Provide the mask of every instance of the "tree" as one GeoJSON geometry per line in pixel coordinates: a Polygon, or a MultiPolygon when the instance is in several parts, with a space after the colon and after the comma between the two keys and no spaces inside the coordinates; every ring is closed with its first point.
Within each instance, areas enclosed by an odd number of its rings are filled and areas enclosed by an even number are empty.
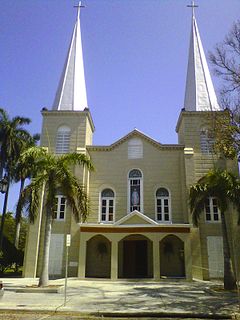
{"type": "Polygon", "coordinates": [[[214,71],[217,76],[221,78],[223,82],[221,91],[220,92],[220,100],[222,108],[228,110],[223,117],[217,119],[215,128],[216,134],[216,141],[215,148],[226,156],[231,159],[236,156],[237,156],[240,161],[240,19],[233,24],[233,25],[230,31],[226,36],[222,43],[217,44],[214,51],[210,53],[210,61],[214,67],[214,71]]]}
{"type": "Polygon", "coordinates": [[[27,222],[23,218],[20,236],[20,238],[19,249],[16,249],[14,245],[15,232],[14,231],[15,220],[12,212],[7,212],[5,218],[4,232],[3,239],[3,248],[0,257],[0,273],[3,274],[6,269],[13,268],[14,266],[15,271],[17,271],[19,266],[22,266],[23,262],[23,257],[27,228],[27,222]]]}
{"type": "Polygon", "coordinates": [[[199,180],[197,184],[191,186],[189,196],[190,204],[190,208],[194,225],[197,226],[201,215],[205,208],[206,201],[209,197],[213,197],[217,199],[218,207],[221,213],[221,222],[223,242],[224,264],[224,288],[230,290],[236,288],[236,278],[234,274],[230,250],[230,246],[229,242],[225,215],[228,208],[230,202],[236,207],[238,215],[238,223],[240,223],[240,182],[238,178],[234,175],[230,173],[225,170],[223,171],[219,169],[213,169],[199,180]]]}
{"type": "Polygon", "coordinates": [[[26,208],[31,222],[35,222],[33,221],[39,210],[40,204],[40,190],[44,190],[45,197],[44,202],[45,226],[42,270],[40,275],[39,286],[47,286],[49,277],[48,272],[49,258],[50,240],[52,224],[54,218],[55,210],[56,196],[59,191],[66,197],[67,203],[71,209],[76,221],[85,220],[89,212],[89,202],[84,186],[80,185],[77,179],[73,174],[71,168],[75,165],[85,166],[90,170],[94,169],[90,161],[85,155],[81,154],[73,153],[60,156],[49,154],[42,148],[33,147],[27,150],[22,156],[22,161],[34,162],[38,169],[33,176],[30,184],[23,189],[21,196],[17,205],[17,210],[23,211],[21,209],[26,208]]]}
{"type": "Polygon", "coordinates": [[[2,179],[3,172],[4,170],[7,182],[7,189],[5,194],[4,203],[1,221],[0,234],[0,250],[2,247],[3,230],[7,205],[9,191],[9,188],[11,181],[13,173],[13,169],[16,162],[20,155],[22,149],[25,142],[32,139],[31,135],[22,127],[30,123],[30,120],[31,119],[17,116],[10,119],[6,111],[0,108],[0,179],[2,179]]]}
{"type": "MultiPolygon", "coordinates": [[[[19,199],[24,188],[25,183],[26,179],[30,179],[33,173],[36,168],[34,168],[34,164],[31,160],[31,162],[25,162],[21,161],[21,157],[16,163],[13,171],[14,179],[16,182],[20,182],[19,199]]],[[[21,211],[16,211],[15,220],[15,238],[14,243],[16,248],[18,249],[19,243],[20,231],[21,227],[22,213],[21,211]]],[[[40,134],[36,134],[23,144],[21,152],[22,152],[35,145],[40,138],[40,134]]]]}

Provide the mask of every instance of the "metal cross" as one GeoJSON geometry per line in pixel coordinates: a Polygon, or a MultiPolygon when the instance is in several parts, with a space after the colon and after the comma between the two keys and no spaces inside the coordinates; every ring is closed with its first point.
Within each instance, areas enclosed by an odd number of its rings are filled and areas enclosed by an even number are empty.
{"type": "Polygon", "coordinates": [[[194,16],[194,8],[197,8],[198,6],[199,5],[195,5],[194,0],[192,0],[191,5],[188,5],[186,6],[192,8],[192,16],[194,16]]]}
{"type": "Polygon", "coordinates": [[[80,12],[80,8],[85,8],[85,6],[81,4],[81,1],[79,1],[79,4],[74,6],[74,8],[77,8],[77,14],[79,17],[80,12]]]}

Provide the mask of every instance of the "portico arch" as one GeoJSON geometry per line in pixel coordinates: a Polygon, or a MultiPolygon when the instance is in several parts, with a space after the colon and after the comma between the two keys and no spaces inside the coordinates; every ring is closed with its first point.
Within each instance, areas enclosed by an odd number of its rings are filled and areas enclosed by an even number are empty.
{"type": "Polygon", "coordinates": [[[136,235],[131,235],[127,236],[120,241],[118,245],[118,278],[153,278],[153,248],[152,241],[143,235],[138,234],[136,235]]]}
{"type": "Polygon", "coordinates": [[[161,240],[160,245],[160,276],[163,277],[180,278],[185,277],[185,271],[184,248],[184,242],[178,237],[174,235],[168,235],[161,240]]]}
{"type": "Polygon", "coordinates": [[[101,235],[96,235],[87,241],[86,256],[86,277],[105,278],[110,278],[111,274],[111,242],[105,237],[101,235]]]}

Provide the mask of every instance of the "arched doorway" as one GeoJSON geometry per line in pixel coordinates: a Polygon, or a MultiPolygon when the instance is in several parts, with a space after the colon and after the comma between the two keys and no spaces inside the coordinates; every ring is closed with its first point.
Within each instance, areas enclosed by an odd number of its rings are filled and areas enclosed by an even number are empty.
{"type": "Polygon", "coordinates": [[[152,247],[152,243],[149,239],[144,236],[140,235],[131,235],[126,237],[119,242],[118,251],[118,278],[153,278],[153,260],[152,247]]]}
{"type": "Polygon", "coordinates": [[[111,244],[109,240],[105,237],[101,235],[96,235],[89,240],[87,241],[86,260],[86,277],[106,278],[110,278],[111,274],[111,244]]]}
{"type": "Polygon", "coordinates": [[[174,235],[169,235],[164,238],[160,243],[160,273],[161,277],[167,277],[178,278],[185,277],[185,273],[184,250],[184,242],[176,236],[174,235]]]}

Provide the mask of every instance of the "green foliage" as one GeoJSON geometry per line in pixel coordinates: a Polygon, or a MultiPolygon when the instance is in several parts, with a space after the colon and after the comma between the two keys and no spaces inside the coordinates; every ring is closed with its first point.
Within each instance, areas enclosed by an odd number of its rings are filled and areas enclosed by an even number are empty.
{"type": "Polygon", "coordinates": [[[236,159],[237,157],[240,162],[240,121],[239,116],[240,118],[240,113],[226,109],[224,113],[219,116],[214,115],[214,133],[215,139],[214,150],[218,153],[222,154],[225,157],[229,159],[236,159]]]}
{"type": "Polygon", "coordinates": [[[23,264],[24,248],[25,244],[27,228],[27,223],[25,218],[24,220],[24,224],[23,222],[22,227],[20,235],[20,243],[19,250],[15,248],[14,244],[15,232],[15,221],[11,212],[7,212],[5,217],[4,232],[2,251],[0,253],[0,273],[2,273],[3,274],[6,269],[10,268],[14,268],[15,272],[20,266],[24,265],[23,264]]]}
{"type": "Polygon", "coordinates": [[[1,173],[4,168],[9,175],[11,175],[13,168],[15,162],[17,161],[26,141],[30,141],[32,139],[31,135],[22,127],[30,123],[30,119],[28,118],[18,116],[10,119],[6,111],[0,108],[0,141],[1,145],[0,150],[0,161],[1,173]]]}
{"type": "Polygon", "coordinates": [[[220,94],[221,105],[223,109],[227,110],[224,117],[217,120],[215,129],[216,137],[216,143],[215,147],[217,151],[222,153],[226,157],[232,159],[237,156],[240,162],[240,71],[239,67],[240,63],[240,20],[237,20],[233,25],[231,29],[222,42],[216,45],[214,52],[210,52],[210,58],[216,75],[222,79],[222,86],[220,94]]]}
{"type": "Polygon", "coordinates": [[[0,253],[0,274],[4,274],[4,270],[5,271],[10,268],[14,268],[15,271],[17,271],[19,267],[23,265],[23,260],[24,254],[22,250],[19,250],[15,248],[14,244],[9,241],[7,237],[4,236],[3,239],[3,245],[2,250],[0,253]]]}
{"type": "MultiPolygon", "coordinates": [[[[5,237],[13,244],[14,244],[15,234],[15,220],[12,212],[7,212],[5,218],[4,228],[3,232],[5,237]]],[[[26,218],[23,218],[22,221],[21,225],[20,238],[19,249],[22,251],[24,251],[26,239],[27,232],[28,222],[26,218]]]]}

